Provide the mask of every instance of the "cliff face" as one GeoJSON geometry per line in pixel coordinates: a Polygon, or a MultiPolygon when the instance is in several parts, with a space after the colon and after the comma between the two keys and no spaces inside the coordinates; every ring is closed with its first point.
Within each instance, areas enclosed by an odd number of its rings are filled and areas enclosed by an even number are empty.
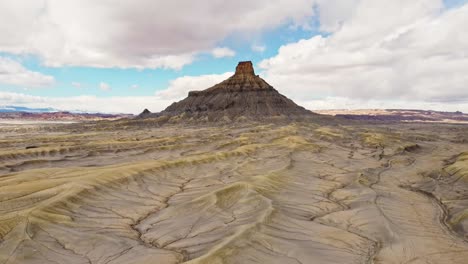
{"type": "Polygon", "coordinates": [[[181,101],[174,103],[159,114],[172,116],[184,114],[193,117],[207,117],[212,120],[215,120],[227,117],[231,119],[241,117],[256,118],[280,116],[296,116],[311,115],[311,112],[297,105],[293,101],[282,95],[264,80],[255,74],[252,63],[250,61],[239,63],[233,76],[222,82],[212,87],[202,91],[193,91],[189,92],[188,97],[181,101]]]}

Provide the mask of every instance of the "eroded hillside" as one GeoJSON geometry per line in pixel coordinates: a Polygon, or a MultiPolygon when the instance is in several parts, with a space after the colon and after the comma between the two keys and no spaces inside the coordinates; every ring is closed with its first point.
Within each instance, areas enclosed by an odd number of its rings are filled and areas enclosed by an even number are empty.
{"type": "Polygon", "coordinates": [[[0,263],[159,263],[465,263],[468,258],[467,228],[468,188],[467,144],[459,140],[467,137],[467,126],[430,125],[358,126],[325,126],[308,123],[296,123],[287,125],[251,124],[219,127],[198,127],[167,126],[160,128],[135,128],[123,126],[109,130],[57,128],[53,130],[2,128],[0,140],[0,263]]]}

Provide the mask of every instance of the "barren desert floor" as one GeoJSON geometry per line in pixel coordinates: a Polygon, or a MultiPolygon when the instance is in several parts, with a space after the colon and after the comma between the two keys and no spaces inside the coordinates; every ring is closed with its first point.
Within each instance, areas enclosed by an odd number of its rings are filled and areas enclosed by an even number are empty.
{"type": "Polygon", "coordinates": [[[310,123],[283,124],[246,124],[218,127],[196,127],[171,125],[158,128],[123,126],[111,129],[80,129],[78,125],[43,129],[34,125],[0,127],[0,263],[83,263],[134,264],[207,263],[279,263],[283,264],[332,263],[468,263],[468,125],[407,124],[397,125],[344,125],[326,126],[310,123]]]}

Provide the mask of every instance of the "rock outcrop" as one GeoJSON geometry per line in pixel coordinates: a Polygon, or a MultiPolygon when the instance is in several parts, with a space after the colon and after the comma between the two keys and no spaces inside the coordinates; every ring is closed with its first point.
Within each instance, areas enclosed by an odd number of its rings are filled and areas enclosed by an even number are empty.
{"type": "Polygon", "coordinates": [[[193,117],[194,118],[207,118],[210,120],[218,120],[225,119],[232,120],[244,117],[251,119],[255,119],[269,117],[297,117],[301,116],[312,115],[313,113],[296,104],[291,100],[281,94],[265,81],[257,75],[256,76],[251,61],[245,61],[238,64],[235,74],[226,80],[210,88],[200,91],[190,91],[187,98],[173,104],[157,115],[193,117]]]}
{"type": "Polygon", "coordinates": [[[144,109],[144,111],[138,115],[140,116],[138,117],[147,117],[151,115],[152,114],[148,109],[144,109]]]}

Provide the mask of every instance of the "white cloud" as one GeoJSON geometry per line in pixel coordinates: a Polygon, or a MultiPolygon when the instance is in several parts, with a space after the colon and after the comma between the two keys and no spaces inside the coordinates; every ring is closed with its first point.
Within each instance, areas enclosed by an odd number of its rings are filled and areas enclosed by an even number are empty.
{"type": "Polygon", "coordinates": [[[60,110],[77,111],[93,112],[110,113],[130,113],[137,114],[142,112],[144,108],[148,108],[151,111],[157,112],[162,110],[168,106],[172,101],[158,98],[154,96],[145,96],[99,97],[87,95],[68,97],[49,97],[35,96],[18,93],[0,92],[0,105],[24,106],[34,108],[47,108],[49,107],[60,110]]]}
{"type": "Polygon", "coordinates": [[[23,65],[16,61],[11,59],[7,58],[0,57],[0,83],[10,85],[18,86],[24,88],[34,88],[52,86],[55,82],[54,76],[45,75],[41,73],[28,70],[23,65]]]}
{"type": "MultiPolygon", "coordinates": [[[[407,103],[405,109],[434,104],[444,104],[448,108],[454,106],[467,108],[468,100],[468,30],[463,30],[468,24],[468,5],[444,11],[442,0],[422,0],[416,1],[396,0],[392,1],[380,0],[360,0],[347,13],[342,10],[332,15],[333,19],[327,20],[321,16],[322,26],[332,33],[327,36],[317,36],[282,46],[277,55],[260,63],[265,78],[282,92],[294,99],[316,102],[321,98],[329,98],[323,100],[330,102],[330,98],[349,98],[352,102],[369,101],[386,102],[387,107],[391,107],[392,101],[397,105],[401,102],[407,103]]],[[[338,4],[342,1],[331,1],[338,4]]]]}
{"type": "Polygon", "coordinates": [[[235,51],[229,48],[225,47],[218,47],[214,49],[213,49],[211,53],[213,57],[218,58],[228,57],[232,57],[236,55],[235,51]]]}
{"type": "MultiPolygon", "coordinates": [[[[190,90],[202,90],[210,87],[233,75],[232,71],[226,73],[217,75],[185,76],[172,80],[168,88],[164,90],[156,92],[155,96],[125,96],[99,97],[88,95],[65,97],[51,97],[35,96],[18,93],[4,92],[0,92],[0,105],[24,106],[34,108],[46,108],[50,107],[55,109],[73,111],[97,112],[108,113],[128,113],[139,114],[145,107],[154,112],[162,111],[173,102],[185,98],[190,90]]],[[[111,89],[107,83],[101,82],[99,88],[106,91],[111,89]]]]}
{"type": "Polygon", "coordinates": [[[349,20],[352,16],[354,12],[357,8],[360,0],[317,0],[316,7],[317,5],[320,25],[320,30],[326,32],[332,32],[336,31],[341,28],[345,21],[349,20]]]}
{"type": "Polygon", "coordinates": [[[102,82],[99,84],[99,88],[103,91],[107,91],[105,92],[111,91],[111,89],[110,85],[104,82],[102,82]]]}
{"type": "Polygon", "coordinates": [[[72,82],[71,85],[76,88],[79,89],[82,87],[82,84],[78,82],[72,82]]]}
{"type": "Polygon", "coordinates": [[[251,47],[251,48],[253,51],[262,53],[263,52],[266,50],[266,46],[264,45],[253,44],[251,47]]]}
{"type": "Polygon", "coordinates": [[[135,90],[133,89],[138,89],[139,87],[140,86],[136,84],[132,84],[134,85],[131,85],[130,89],[135,90]]]}
{"type": "Polygon", "coordinates": [[[203,90],[212,86],[228,78],[233,75],[233,71],[221,74],[206,75],[196,76],[186,76],[180,77],[170,81],[169,86],[167,89],[155,92],[155,95],[159,98],[167,100],[179,100],[185,98],[188,94],[189,91],[196,90],[203,90]]]}
{"type": "Polygon", "coordinates": [[[127,68],[168,68],[179,69],[194,60],[197,54],[211,50],[216,44],[232,34],[253,34],[285,24],[291,24],[307,27],[310,18],[314,13],[313,4],[314,0],[277,0],[201,1],[183,0],[179,1],[149,0],[121,1],[67,0],[2,0],[0,6],[0,52],[19,54],[34,54],[39,56],[45,65],[54,67],[67,66],[114,67],[127,68]]]}

